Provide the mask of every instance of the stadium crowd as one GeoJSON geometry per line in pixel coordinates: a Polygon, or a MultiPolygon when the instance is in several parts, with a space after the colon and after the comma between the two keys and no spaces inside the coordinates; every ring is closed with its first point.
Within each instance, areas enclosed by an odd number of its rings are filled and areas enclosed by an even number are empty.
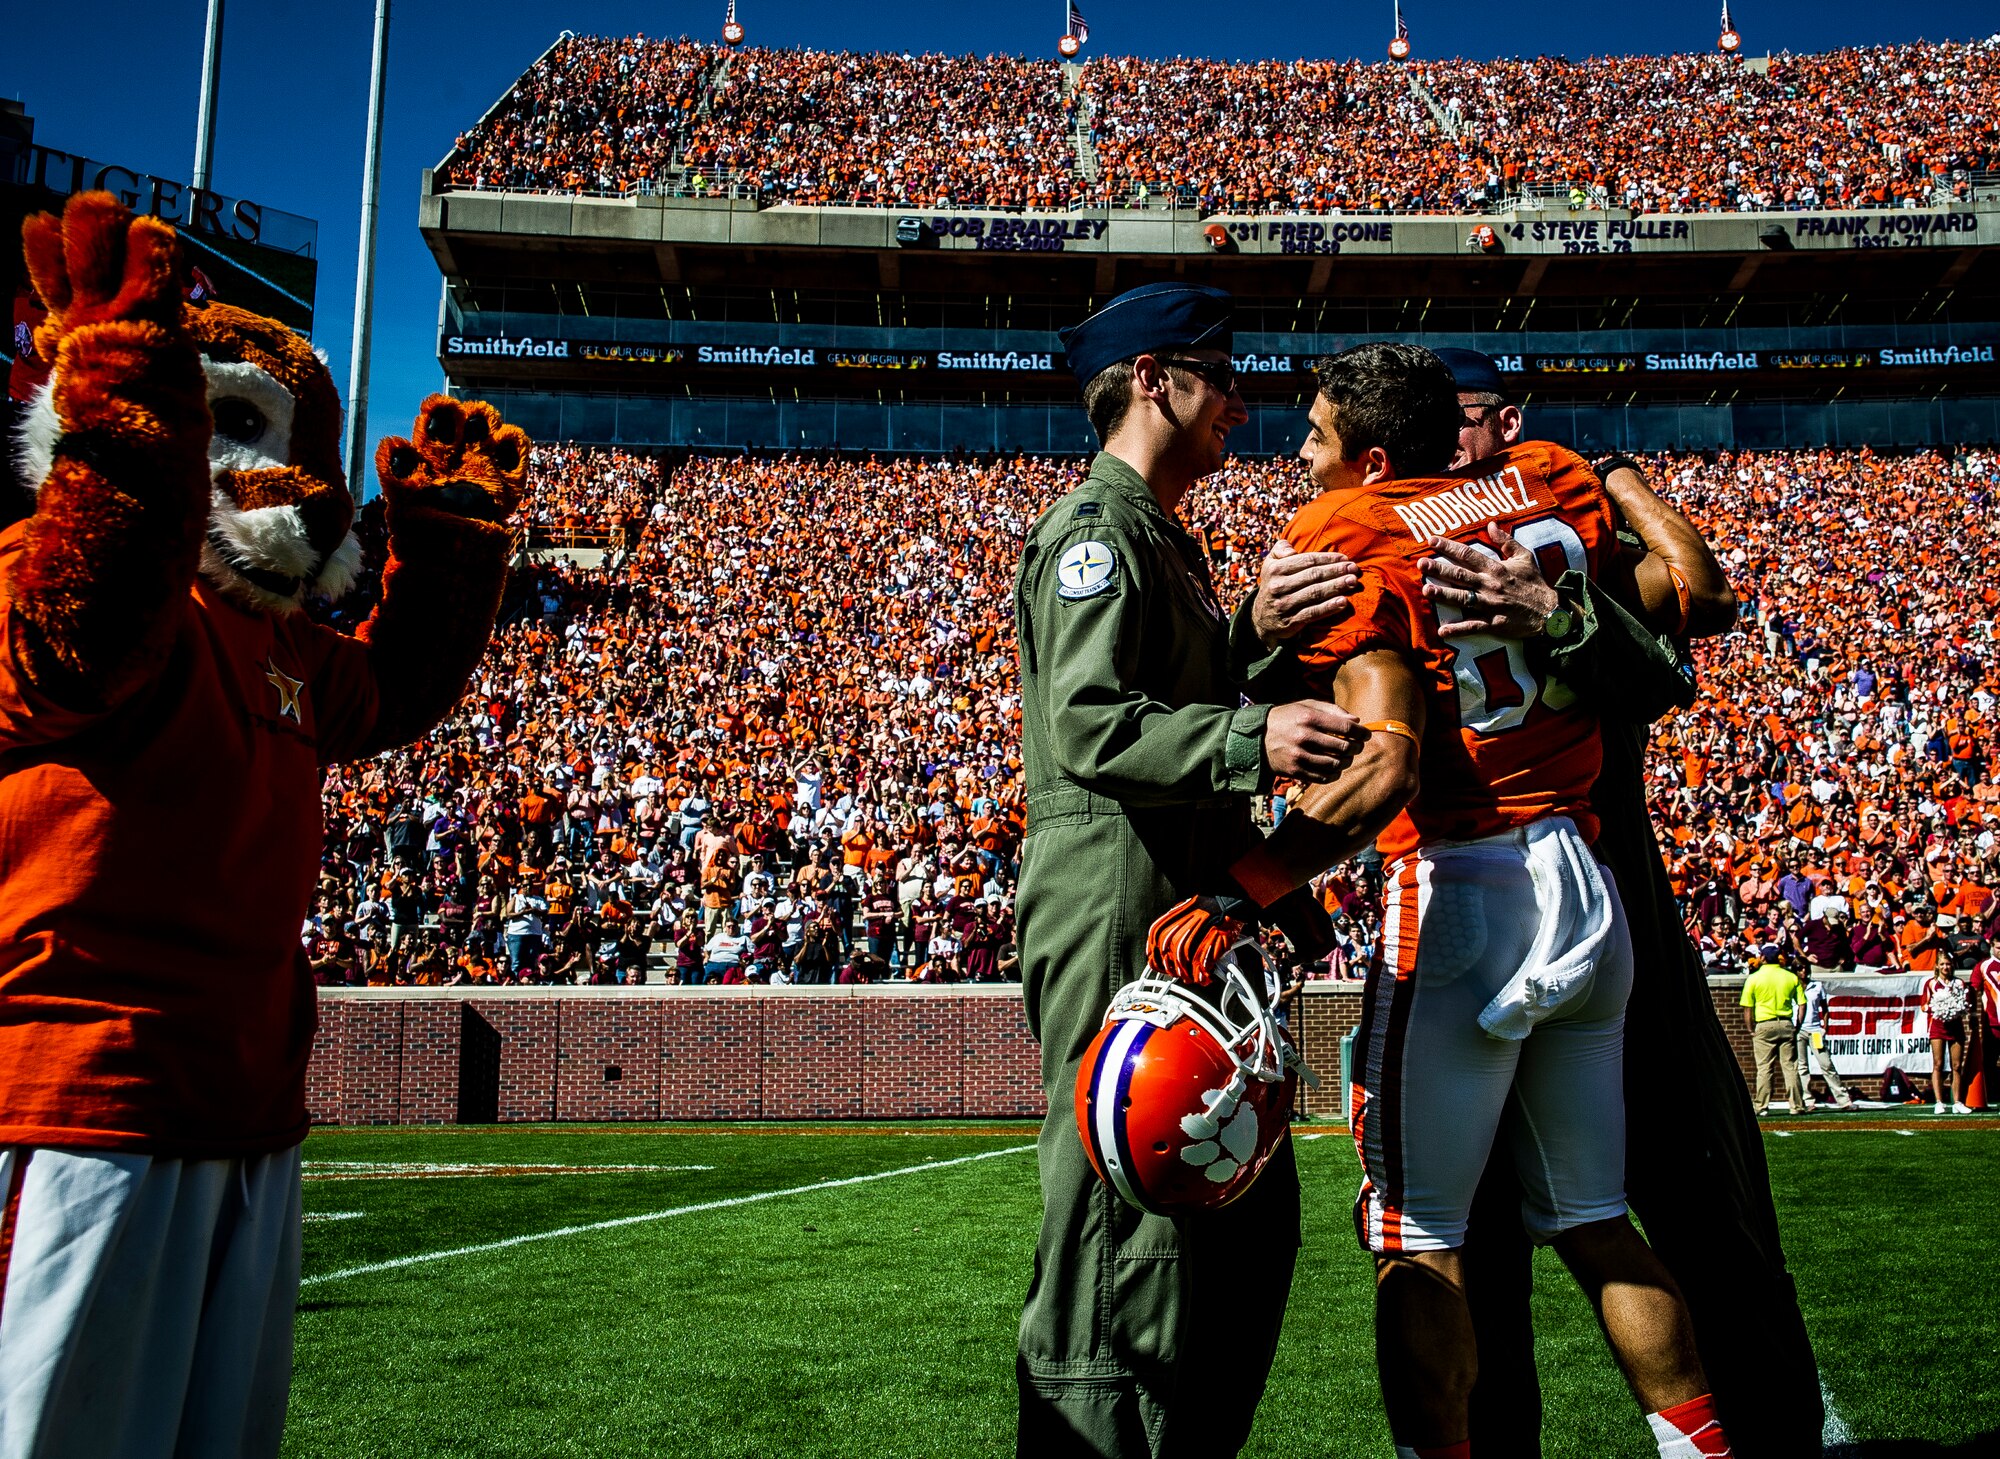
{"type": "MultiPolygon", "coordinates": [[[[669,473],[629,453],[565,446],[536,451],[526,519],[587,520],[613,502],[644,525],[635,545],[590,566],[548,559],[516,576],[496,641],[465,704],[421,746],[328,775],[325,875],[308,943],[328,981],[637,980],[701,981],[1002,978],[1009,968],[1011,888],[1023,830],[1010,590],[1018,543],[1035,514],[1079,478],[1079,461],[694,457],[669,473]]],[[[1712,968],[1741,972],[1768,943],[1823,968],[1924,969],[2000,932],[2000,664],[1992,641],[2000,585],[2000,535],[1991,531],[2000,456],[1882,455],[1863,450],[1656,457],[1654,479],[1698,520],[1726,562],[1744,606],[1736,631],[1698,646],[1702,698],[1654,732],[1651,808],[1690,929],[1712,968]]],[[[1271,534],[1303,497],[1296,462],[1236,460],[1192,495],[1183,514],[1207,544],[1225,602],[1245,594],[1271,534]]],[[[1379,869],[1364,859],[1322,882],[1341,942],[1323,974],[1356,977],[1376,949],[1379,869]]]]}
{"type": "Polygon", "coordinates": [[[1772,58],[1764,73],[1719,55],[1416,63],[1413,68],[1459,134],[1458,168],[1445,190],[1464,200],[1497,199],[1534,186],[1584,186],[1593,200],[1650,213],[1917,205],[1970,185],[1970,175],[2000,164],[2000,123],[1985,100],[2000,81],[2000,45],[1926,44],[1772,58]]]}
{"type": "Polygon", "coordinates": [[[1761,941],[1821,967],[1933,971],[1941,954],[1962,970],[2000,931],[2000,747],[1995,714],[2000,675],[1993,634],[2000,593],[2000,543],[1992,529],[2000,461],[1991,451],[1893,456],[1862,449],[1661,460],[1658,477],[1708,533],[1737,584],[1743,612],[1739,630],[1699,651],[1701,700],[1654,736],[1653,811],[1690,924],[1713,964],[1734,970],[1761,941]]]}
{"type": "Polygon", "coordinates": [[[524,502],[514,525],[530,530],[536,541],[560,545],[580,545],[587,542],[624,542],[629,530],[642,528],[659,500],[660,466],[654,457],[613,450],[605,451],[570,445],[543,445],[535,447],[530,469],[537,488],[524,502]]]}
{"type": "Polygon", "coordinates": [[[443,171],[447,186],[583,193],[731,189],[777,203],[1041,209],[1175,200],[1210,211],[1459,211],[1538,189],[1569,194],[1574,206],[1619,206],[1654,212],[1911,206],[1969,192],[1974,175],[2000,169],[2000,123],[1989,102],[2000,82],[2000,39],[1903,45],[1747,60],[1715,54],[1385,63],[1091,59],[1070,80],[1056,62],[1018,58],[743,49],[636,37],[562,39],[458,145],[443,171]],[[1090,144],[1081,157],[1073,137],[1080,120],[1090,144]]]}
{"type": "Polygon", "coordinates": [[[1079,183],[1072,165],[1069,110],[1058,69],[1012,56],[881,55],[750,49],[731,58],[728,75],[690,135],[684,158],[699,177],[729,176],[773,203],[1058,209],[1069,204],[1079,183]]]}
{"type": "MultiPolygon", "coordinates": [[[[659,484],[637,547],[594,567],[547,563],[516,578],[496,641],[465,705],[420,748],[328,776],[328,873],[311,938],[320,975],[333,980],[631,979],[656,946],[682,982],[906,976],[946,981],[998,978],[1011,930],[1008,893],[1022,829],[1009,584],[1016,547],[1035,511],[1081,474],[1077,463],[844,462],[802,458],[759,461],[693,459],[659,484]]],[[[525,516],[567,517],[631,467],[617,452],[538,451],[525,516]]]]}
{"type": "Polygon", "coordinates": [[[486,118],[458,138],[446,173],[450,186],[531,192],[622,193],[661,177],[682,143],[715,62],[713,48],[688,40],[662,41],[636,35],[621,39],[566,36],[534,63],[486,118]]]}
{"type": "Polygon", "coordinates": [[[1103,200],[1147,199],[1156,195],[1191,200],[1205,210],[1238,212],[1415,209],[1436,200],[1450,183],[1452,153],[1398,67],[1325,61],[1235,63],[1190,59],[1161,62],[1119,58],[1093,60],[1084,68],[1078,87],[1090,106],[1092,144],[1100,174],[1094,195],[1103,200]]]}

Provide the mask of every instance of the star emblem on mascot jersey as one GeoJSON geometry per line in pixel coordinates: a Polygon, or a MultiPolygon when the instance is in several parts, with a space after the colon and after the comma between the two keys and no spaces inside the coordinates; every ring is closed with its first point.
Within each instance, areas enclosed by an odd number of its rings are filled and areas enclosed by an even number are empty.
{"type": "Polygon", "coordinates": [[[300,700],[304,685],[302,680],[291,677],[276,666],[273,658],[267,657],[265,668],[265,678],[277,690],[279,701],[278,713],[283,717],[288,717],[296,723],[302,723],[300,700]]]}

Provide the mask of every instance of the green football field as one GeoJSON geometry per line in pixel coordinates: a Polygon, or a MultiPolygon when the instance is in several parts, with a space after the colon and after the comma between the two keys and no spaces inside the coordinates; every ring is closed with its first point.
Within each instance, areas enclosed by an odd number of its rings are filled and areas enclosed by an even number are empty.
{"type": "MultiPolygon", "coordinates": [[[[1013,1329],[1027,1275],[1038,1208],[1029,1124],[570,1126],[320,1131],[307,1142],[305,1262],[286,1455],[985,1456],[1011,1452],[1013,1329]]],[[[1916,1116],[1894,1122],[1775,1124],[1766,1138],[1788,1245],[1831,1405],[1834,1439],[1922,1439],[1955,1446],[2000,1425],[2000,1363],[1995,1356],[2000,1131],[1916,1116]]],[[[1248,1454],[1388,1456],[1371,1361],[1369,1267],[1351,1236],[1356,1157],[1341,1125],[1299,1126],[1307,1238],[1275,1369],[1248,1454]]],[[[1538,1271],[1537,1324],[1549,1459],[1646,1459],[1655,1451],[1580,1298],[1551,1259],[1538,1271]]]]}

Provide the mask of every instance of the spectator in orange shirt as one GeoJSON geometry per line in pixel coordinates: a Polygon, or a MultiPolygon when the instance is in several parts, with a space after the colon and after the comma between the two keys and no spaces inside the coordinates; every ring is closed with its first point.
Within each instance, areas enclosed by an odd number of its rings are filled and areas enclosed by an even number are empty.
{"type": "Polygon", "coordinates": [[[1939,951],[1945,946],[1944,939],[1935,926],[1936,914],[1928,905],[1920,905],[1896,935],[1898,962],[1907,971],[1929,973],[1937,968],[1939,951]]]}

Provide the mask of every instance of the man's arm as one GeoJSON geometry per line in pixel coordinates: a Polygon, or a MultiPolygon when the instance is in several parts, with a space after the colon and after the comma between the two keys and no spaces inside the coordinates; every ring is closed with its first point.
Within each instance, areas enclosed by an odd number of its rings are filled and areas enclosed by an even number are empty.
{"type": "MultiPolygon", "coordinates": [[[[1728,630],[1737,620],[1737,601],[1718,560],[1687,517],[1652,493],[1636,461],[1613,456],[1599,468],[1606,493],[1648,551],[1634,570],[1641,610],[1648,623],[1683,638],[1711,636],[1728,630]]],[[[1431,541],[1432,556],[1419,564],[1426,577],[1425,596],[1461,609],[1461,621],[1440,627],[1443,637],[1486,632],[1504,637],[1531,638],[1540,634],[1548,615],[1563,602],[1544,580],[1532,553],[1518,544],[1504,527],[1493,523],[1487,534],[1498,558],[1480,548],[1443,539],[1431,541]]]]}
{"type": "Polygon", "coordinates": [[[1705,637],[1727,631],[1737,620],[1737,601],[1718,560],[1691,521],[1652,491],[1637,463],[1621,455],[1600,463],[1600,477],[1611,500],[1647,548],[1647,556],[1634,569],[1638,587],[1650,620],[1676,631],[1676,636],[1705,637]]]}
{"type": "Polygon", "coordinates": [[[1334,696],[1365,726],[1371,726],[1352,761],[1334,782],[1308,787],[1291,804],[1285,818],[1273,835],[1239,861],[1231,872],[1250,895],[1264,906],[1371,844],[1415,796],[1419,787],[1419,743],[1424,731],[1425,705],[1416,675],[1399,653],[1380,649],[1360,654],[1342,666],[1334,679],[1334,696]]]}
{"type": "Polygon", "coordinates": [[[1281,649],[1307,627],[1331,622],[1349,612],[1349,597],[1361,585],[1352,562],[1341,554],[1321,551],[1301,552],[1281,538],[1260,563],[1257,585],[1231,618],[1229,644],[1231,678],[1258,699],[1277,700],[1292,697],[1296,684],[1286,671],[1296,666],[1281,649]]]}
{"type": "Polygon", "coordinates": [[[1549,614],[1563,606],[1579,620],[1565,639],[1546,641],[1547,667],[1572,689],[1595,702],[1606,716],[1630,723],[1648,723],[1673,707],[1686,708],[1695,698],[1692,668],[1676,641],[1648,629],[1605,592],[1576,572],[1565,573],[1559,590],[1544,579],[1535,556],[1496,521],[1487,528],[1493,551],[1443,538],[1432,539],[1429,556],[1420,561],[1426,598],[1459,609],[1460,619],[1439,623],[1439,637],[1448,640],[1481,632],[1541,644],[1549,614]]]}

